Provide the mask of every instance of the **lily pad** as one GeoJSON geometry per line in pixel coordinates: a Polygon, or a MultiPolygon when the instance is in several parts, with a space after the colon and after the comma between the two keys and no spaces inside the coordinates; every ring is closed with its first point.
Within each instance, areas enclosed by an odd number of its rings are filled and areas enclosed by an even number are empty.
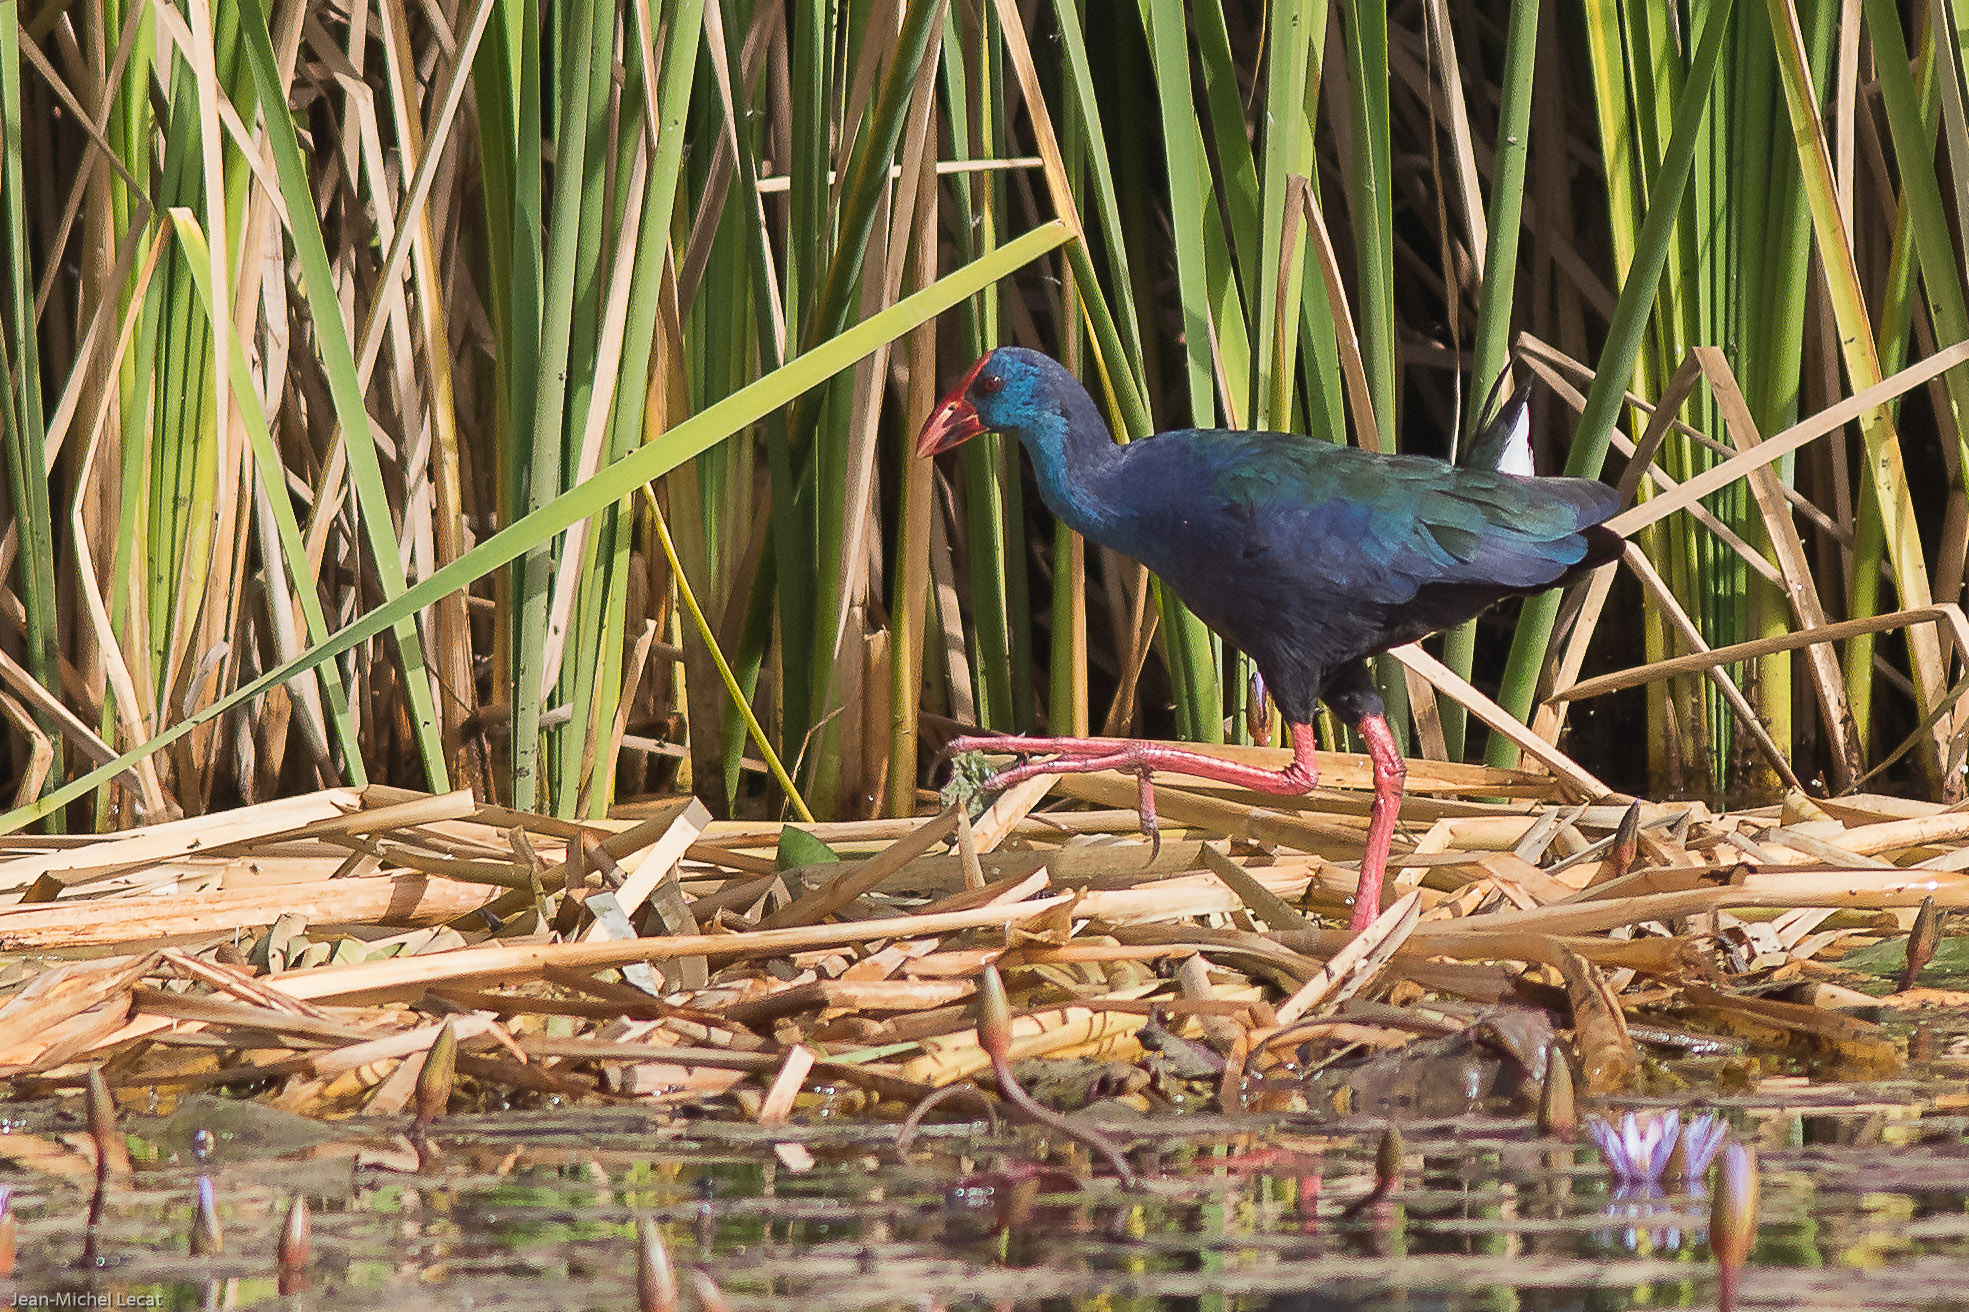
{"type": "Polygon", "coordinates": [[[161,1160],[189,1164],[193,1161],[192,1138],[199,1129],[209,1131],[214,1139],[209,1159],[213,1164],[276,1157],[311,1151],[325,1144],[364,1138],[374,1131],[356,1125],[341,1125],[289,1112],[256,1102],[199,1094],[184,1098],[170,1114],[159,1116],[130,1116],[125,1125],[132,1135],[157,1145],[161,1160]]]}

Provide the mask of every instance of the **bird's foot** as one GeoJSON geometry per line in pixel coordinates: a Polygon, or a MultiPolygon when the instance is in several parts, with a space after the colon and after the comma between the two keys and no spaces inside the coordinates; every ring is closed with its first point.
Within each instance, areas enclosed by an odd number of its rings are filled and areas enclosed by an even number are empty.
{"type": "Polygon", "coordinates": [[[1153,745],[1118,739],[1000,736],[975,735],[953,738],[944,750],[953,758],[953,777],[942,793],[947,806],[961,796],[979,798],[988,793],[998,793],[1018,783],[1047,774],[1084,773],[1113,769],[1135,774],[1139,780],[1142,832],[1150,838],[1153,852],[1159,855],[1160,839],[1151,784],[1152,764],[1136,758],[1139,750],[1153,745]],[[984,753],[1009,754],[1019,758],[1016,765],[992,772],[984,764],[984,753]]]}
{"type": "Polygon", "coordinates": [[[1273,770],[1165,743],[1130,739],[972,735],[952,739],[946,750],[950,754],[981,752],[1020,757],[1020,763],[993,774],[990,786],[998,789],[1043,774],[1088,773],[1111,769],[1137,775],[1144,770],[1179,773],[1273,795],[1297,795],[1309,791],[1318,780],[1310,725],[1293,725],[1295,759],[1283,770],[1273,770]]]}
{"type": "Polygon", "coordinates": [[[1311,726],[1294,724],[1295,759],[1285,770],[1271,770],[1162,743],[1110,738],[964,736],[952,740],[946,750],[954,755],[985,752],[1018,756],[1020,763],[994,773],[982,782],[982,788],[993,792],[1044,774],[1086,773],[1115,770],[1137,776],[1142,829],[1159,855],[1160,838],[1151,777],[1156,770],[1185,774],[1273,795],[1297,795],[1311,790],[1317,779],[1311,726]]]}

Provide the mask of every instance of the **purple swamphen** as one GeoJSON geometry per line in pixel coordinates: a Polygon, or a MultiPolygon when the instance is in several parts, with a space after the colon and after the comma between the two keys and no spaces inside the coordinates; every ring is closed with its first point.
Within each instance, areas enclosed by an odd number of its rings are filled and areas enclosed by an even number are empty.
{"type": "MultiPolygon", "coordinates": [[[[1043,774],[1115,769],[1137,775],[1145,830],[1154,833],[1153,770],[1177,772],[1282,796],[1305,793],[1317,784],[1313,714],[1319,700],[1359,730],[1372,758],[1375,792],[1350,928],[1357,933],[1375,918],[1406,771],[1364,658],[1468,620],[1503,596],[1540,591],[1617,557],[1622,540],[1602,524],[1619,506],[1614,488],[1585,479],[1533,477],[1262,431],[1182,430],[1117,445],[1086,389],[1056,361],[1031,350],[1006,346],[984,355],[936,407],[917,439],[917,455],[929,457],[991,430],[1018,438],[1032,458],[1043,502],[1077,533],[1147,565],[1207,624],[1254,660],[1291,730],[1295,760],[1278,772],[1159,744],[1117,739],[961,737],[950,748],[1049,756],[997,773],[992,788],[1043,774]]],[[[1493,466],[1524,406],[1520,393],[1472,448],[1493,466]]]]}

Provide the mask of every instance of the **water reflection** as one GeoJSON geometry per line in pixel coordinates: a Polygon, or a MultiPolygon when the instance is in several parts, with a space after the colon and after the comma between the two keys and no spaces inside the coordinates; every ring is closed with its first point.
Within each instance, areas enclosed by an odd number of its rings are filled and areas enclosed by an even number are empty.
{"type": "MultiPolygon", "coordinates": [[[[1406,1124],[1402,1185],[1372,1202],[1379,1125],[1300,1116],[1158,1122],[1141,1160],[1155,1172],[1138,1192],[1090,1176],[1083,1148],[979,1124],[928,1126],[905,1162],[889,1151],[893,1129],[835,1122],[791,1131],[817,1159],[811,1170],[789,1170],[757,1126],[653,1122],[641,1113],[453,1119],[440,1166],[421,1173],[388,1133],[343,1135],[278,1156],[165,1157],[105,1191],[90,1268],[82,1267],[94,1174],[51,1169],[60,1159],[25,1150],[0,1170],[19,1228],[13,1299],[94,1294],[100,1307],[371,1308],[405,1312],[488,1307],[573,1309],[634,1307],[639,1222],[653,1221],[680,1273],[702,1271],[737,1309],[1002,1308],[1017,1312],[1324,1312],[1340,1309],[1536,1312],[1715,1305],[1705,1203],[1694,1190],[1616,1184],[1597,1148],[1533,1139],[1522,1119],[1468,1118],[1406,1124]],[[309,1201],[309,1279],[296,1282],[276,1257],[298,1195],[309,1201]],[[224,1236],[223,1249],[189,1255],[202,1187],[224,1236]]],[[[1823,1100],[1807,1114],[1747,1100],[1723,1108],[1735,1136],[1757,1142],[1765,1164],[1764,1219],[1744,1282],[1746,1306],[1932,1308],[1969,1305],[1969,1122],[1938,1095],[1888,1111],[1857,1089],[1844,1105],[1823,1100]]]]}

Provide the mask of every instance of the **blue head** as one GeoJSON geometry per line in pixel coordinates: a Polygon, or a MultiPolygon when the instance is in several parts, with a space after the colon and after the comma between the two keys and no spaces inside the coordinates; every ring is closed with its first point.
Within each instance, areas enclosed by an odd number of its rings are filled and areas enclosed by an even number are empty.
{"type": "Polygon", "coordinates": [[[1106,523],[1114,511],[1101,487],[1102,475],[1113,467],[1120,452],[1089,394],[1069,372],[1046,355],[1022,348],[1003,347],[984,355],[938,405],[917,438],[916,453],[927,457],[946,451],[983,432],[1001,432],[1022,442],[1032,459],[1041,499],[1076,531],[1107,543],[1106,523]]]}
{"type": "Polygon", "coordinates": [[[1069,427],[1068,412],[1076,400],[1085,402],[1085,392],[1066,370],[1044,354],[1017,347],[1002,347],[984,355],[936,407],[917,438],[916,454],[927,457],[944,452],[983,432],[1001,432],[1023,441],[1040,464],[1058,458],[1069,427]]]}

